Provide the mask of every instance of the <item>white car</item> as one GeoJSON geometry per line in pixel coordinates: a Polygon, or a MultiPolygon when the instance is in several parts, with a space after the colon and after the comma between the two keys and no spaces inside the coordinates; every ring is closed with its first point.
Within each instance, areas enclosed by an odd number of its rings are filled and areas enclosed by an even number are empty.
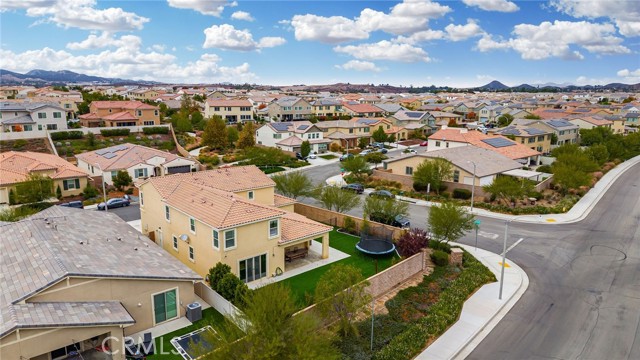
{"type": "Polygon", "coordinates": [[[316,159],[317,157],[317,155],[315,154],[309,154],[307,158],[310,159],[316,159]]]}

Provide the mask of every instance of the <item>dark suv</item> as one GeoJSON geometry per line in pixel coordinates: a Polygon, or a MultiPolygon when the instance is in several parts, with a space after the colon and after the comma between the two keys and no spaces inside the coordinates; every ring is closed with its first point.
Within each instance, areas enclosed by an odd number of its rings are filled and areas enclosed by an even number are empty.
{"type": "Polygon", "coordinates": [[[393,220],[389,221],[380,214],[370,214],[370,220],[373,221],[389,225],[407,230],[410,229],[410,222],[409,218],[405,217],[406,216],[400,215],[396,216],[393,220]]]}
{"type": "Polygon", "coordinates": [[[70,202],[58,204],[61,206],[84,209],[82,201],[72,201],[70,202]]]}
{"type": "Polygon", "coordinates": [[[362,194],[364,191],[364,186],[360,184],[356,183],[351,183],[353,184],[348,184],[341,187],[343,190],[347,190],[356,192],[358,194],[362,194]]]}

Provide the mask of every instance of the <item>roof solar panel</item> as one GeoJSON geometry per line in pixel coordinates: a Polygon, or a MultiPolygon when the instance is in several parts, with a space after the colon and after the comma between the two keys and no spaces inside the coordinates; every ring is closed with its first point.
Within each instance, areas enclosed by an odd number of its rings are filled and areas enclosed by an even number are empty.
{"type": "Polygon", "coordinates": [[[515,143],[507,139],[503,138],[489,138],[491,139],[486,139],[480,140],[483,142],[495,148],[499,148],[504,147],[511,146],[515,145],[515,143]]]}
{"type": "Polygon", "coordinates": [[[102,156],[107,159],[111,159],[117,156],[116,154],[109,152],[102,155],[102,156]]]}
{"type": "Polygon", "coordinates": [[[557,127],[564,127],[573,125],[569,122],[564,120],[551,120],[547,122],[552,126],[557,127]]]}
{"type": "Polygon", "coordinates": [[[278,131],[285,131],[288,129],[289,125],[288,123],[276,122],[278,123],[272,123],[271,125],[278,131]]]}
{"type": "Polygon", "coordinates": [[[99,149],[101,150],[97,150],[94,152],[98,155],[102,155],[101,156],[105,154],[110,152],[110,150],[106,149],[99,149]]]}
{"type": "Polygon", "coordinates": [[[534,128],[527,128],[523,130],[528,133],[530,135],[538,135],[545,134],[545,132],[541,130],[534,128]]]}
{"type": "Polygon", "coordinates": [[[301,130],[305,130],[310,126],[306,125],[301,125],[297,128],[301,130]]]}
{"type": "Polygon", "coordinates": [[[420,118],[425,113],[417,112],[405,112],[406,116],[414,118],[420,118]]]}

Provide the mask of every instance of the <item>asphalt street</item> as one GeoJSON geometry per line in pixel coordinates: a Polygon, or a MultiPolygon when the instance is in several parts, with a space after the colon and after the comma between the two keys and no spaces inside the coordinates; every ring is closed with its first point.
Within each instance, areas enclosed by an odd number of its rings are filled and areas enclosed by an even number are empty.
{"type": "MultiPolygon", "coordinates": [[[[107,211],[113,213],[117,215],[122,219],[127,222],[140,219],[140,211],[138,203],[134,203],[127,207],[124,207],[112,209],[108,209],[107,211]]],[[[93,211],[99,211],[98,209],[93,211]]]]}

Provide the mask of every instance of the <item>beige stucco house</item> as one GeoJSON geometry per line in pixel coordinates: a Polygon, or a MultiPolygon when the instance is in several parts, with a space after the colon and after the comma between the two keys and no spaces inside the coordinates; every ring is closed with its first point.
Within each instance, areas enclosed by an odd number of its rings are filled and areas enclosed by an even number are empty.
{"type": "Polygon", "coordinates": [[[63,197],[79,195],[87,185],[88,179],[88,173],[61,158],[54,155],[27,151],[21,152],[10,151],[8,152],[0,153],[0,204],[9,203],[9,194],[12,190],[18,197],[20,192],[20,184],[28,180],[31,175],[39,175],[51,178],[53,182],[52,194],[56,194],[57,187],[61,188],[61,193],[63,197]]]}
{"type": "Polygon", "coordinates": [[[233,124],[241,122],[253,121],[253,110],[251,102],[246,99],[221,99],[213,98],[208,100],[205,102],[204,113],[204,117],[209,118],[215,115],[218,115],[228,123],[233,124]]]}
{"type": "Polygon", "coordinates": [[[139,185],[140,193],[141,225],[143,233],[147,234],[169,253],[203,277],[218,262],[226,263],[241,280],[248,283],[266,277],[275,276],[287,271],[287,259],[292,254],[307,250],[314,239],[322,239],[322,258],[328,257],[330,227],[308,219],[293,212],[294,200],[274,194],[275,183],[255,166],[239,166],[186,174],[179,174],[158,178],[151,178],[139,185]]]}
{"type": "Polygon", "coordinates": [[[111,127],[156,125],[160,124],[160,116],[158,107],[138,101],[93,101],[90,105],[90,111],[89,113],[78,116],[83,127],[111,127]]]}
{"type": "Polygon", "coordinates": [[[74,351],[93,352],[96,347],[106,345],[112,353],[112,360],[124,360],[124,337],[185,316],[185,307],[196,300],[194,283],[203,279],[165,252],[148,239],[138,233],[115,214],[54,206],[19,222],[11,223],[0,223],[0,231],[3,235],[0,245],[0,295],[2,300],[0,304],[0,359],[65,360],[74,351]]]}

